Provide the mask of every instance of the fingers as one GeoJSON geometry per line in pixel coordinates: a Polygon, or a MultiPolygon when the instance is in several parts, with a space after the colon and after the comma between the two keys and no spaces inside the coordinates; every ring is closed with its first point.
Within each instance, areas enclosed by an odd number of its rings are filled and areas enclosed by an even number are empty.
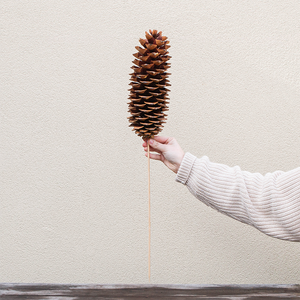
{"type": "Polygon", "coordinates": [[[164,144],[170,140],[170,137],[160,136],[154,136],[153,139],[158,142],[164,144]]]}
{"type": "MultiPolygon", "coordinates": [[[[155,136],[151,139],[154,140],[162,144],[164,144],[168,142],[172,139],[173,139],[173,138],[161,136],[155,136]]],[[[143,144],[142,145],[143,147],[147,147],[147,141],[149,140],[144,140],[143,144]]]]}
{"type": "Polygon", "coordinates": [[[157,141],[153,139],[152,138],[149,142],[152,149],[154,149],[153,151],[159,152],[163,152],[167,150],[166,149],[168,146],[157,141]]]}
{"type": "MultiPolygon", "coordinates": [[[[160,153],[161,152],[155,149],[150,146],[149,149],[150,152],[156,152],[160,153]]],[[[147,145],[145,148],[144,146],[144,151],[147,152],[148,150],[147,145]]]]}
{"type": "MultiPolygon", "coordinates": [[[[159,160],[161,160],[161,156],[162,155],[158,154],[149,153],[150,155],[149,154],[150,159],[159,160]]],[[[148,153],[147,153],[145,153],[145,156],[148,157],[148,153]]]]}

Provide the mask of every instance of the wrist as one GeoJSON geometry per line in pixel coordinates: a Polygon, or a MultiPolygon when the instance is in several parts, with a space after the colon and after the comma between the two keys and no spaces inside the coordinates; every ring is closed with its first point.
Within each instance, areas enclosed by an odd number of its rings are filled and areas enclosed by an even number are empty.
{"type": "Polygon", "coordinates": [[[178,158],[175,168],[174,173],[177,174],[179,170],[181,164],[185,154],[183,151],[180,156],[178,158]]]}

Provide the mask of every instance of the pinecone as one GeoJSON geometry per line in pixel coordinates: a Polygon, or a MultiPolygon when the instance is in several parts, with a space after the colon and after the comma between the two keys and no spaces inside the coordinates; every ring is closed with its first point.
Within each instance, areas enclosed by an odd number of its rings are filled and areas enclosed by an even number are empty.
{"type": "Polygon", "coordinates": [[[171,58],[168,54],[169,42],[165,36],[162,36],[162,32],[157,32],[157,30],[149,30],[150,33],[145,32],[146,39],[140,39],[139,41],[142,47],[136,46],[138,52],[132,55],[136,58],[133,62],[134,66],[131,68],[135,71],[131,74],[131,86],[129,100],[129,111],[132,115],[128,118],[131,126],[136,133],[144,139],[150,139],[161,131],[167,115],[165,113],[168,109],[168,94],[169,90],[165,86],[170,86],[168,78],[169,73],[166,72],[170,65],[167,61],[171,58]]]}

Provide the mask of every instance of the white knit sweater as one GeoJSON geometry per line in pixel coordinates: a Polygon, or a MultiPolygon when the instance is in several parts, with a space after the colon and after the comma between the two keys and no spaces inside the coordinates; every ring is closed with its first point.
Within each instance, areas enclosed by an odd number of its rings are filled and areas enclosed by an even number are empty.
{"type": "Polygon", "coordinates": [[[242,171],[239,166],[231,167],[221,164],[210,162],[209,158],[205,156],[199,159],[188,152],[185,155],[177,174],[176,181],[186,185],[192,194],[207,205],[237,220],[252,226],[264,233],[270,236],[280,239],[300,242],[300,167],[287,172],[279,171],[268,173],[264,176],[258,173],[253,173],[242,171]]]}

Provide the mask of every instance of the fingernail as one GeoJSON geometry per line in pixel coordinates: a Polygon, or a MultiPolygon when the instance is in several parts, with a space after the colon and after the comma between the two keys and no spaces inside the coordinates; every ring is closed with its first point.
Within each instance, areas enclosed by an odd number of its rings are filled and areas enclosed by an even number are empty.
{"type": "Polygon", "coordinates": [[[153,145],[151,144],[153,144],[153,140],[151,138],[149,141],[149,144],[153,145]]]}

